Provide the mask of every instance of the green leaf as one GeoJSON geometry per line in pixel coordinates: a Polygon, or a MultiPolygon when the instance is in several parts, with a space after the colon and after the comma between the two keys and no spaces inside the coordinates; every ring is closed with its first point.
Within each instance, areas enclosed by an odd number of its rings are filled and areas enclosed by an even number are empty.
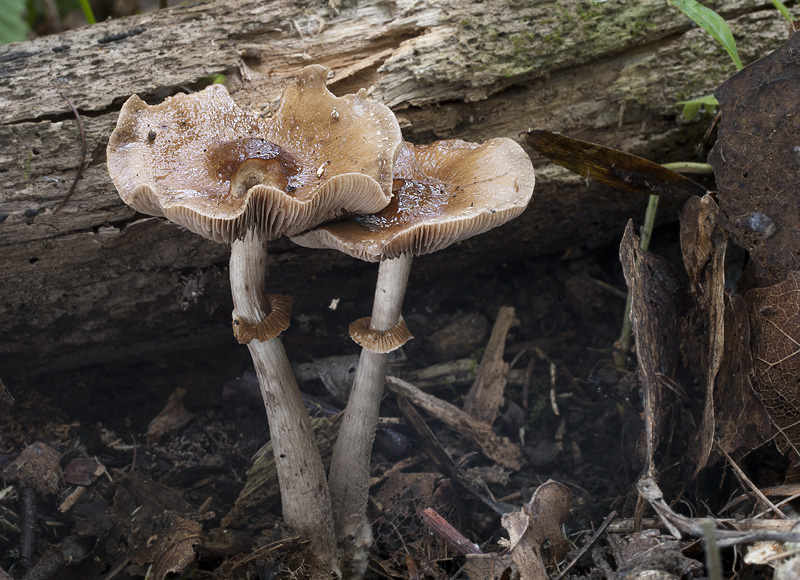
{"type": "Polygon", "coordinates": [[[680,101],[677,103],[683,105],[691,103],[697,103],[701,105],[714,106],[718,106],[719,104],[718,100],[712,95],[705,95],[697,98],[684,101],[680,101]]]}
{"type": "Polygon", "coordinates": [[[794,19],[791,14],[787,8],[781,0],[772,0],[773,4],[784,17],[790,23],[794,21],[794,19]]]}
{"type": "Polygon", "coordinates": [[[734,39],[731,31],[724,19],[712,10],[700,4],[695,0],[669,0],[669,2],[675,6],[699,26],[707,32],[724,47],[734,62],[738,70],[742,70],[743,66],[739,57],[734,39]]]}
{"type": "Polygon", "coordinates": [[[27,35],[29,27],[23,15],[25,8],[25,0],[0,0],[0,44],[27,40],[27,35]]]}
{"type": "Polygon", "coordinates": [[[682,113],[687,121],[691,121],[698,114],[702,107],[706,107],[707,109],[715,107],[719,105],[718,101],[712,94],[697,98],[685,101],[680,101],[676,104],[683,105],[683,109],[682,113]]]}
{"type": "Polygon", "coordinates": [[[699,103],[690,102],[685,104],[682,110],[682,113],[686,121],[692,121],[696,117],[699,112],[701,108],[701,104],[699,103]]]}

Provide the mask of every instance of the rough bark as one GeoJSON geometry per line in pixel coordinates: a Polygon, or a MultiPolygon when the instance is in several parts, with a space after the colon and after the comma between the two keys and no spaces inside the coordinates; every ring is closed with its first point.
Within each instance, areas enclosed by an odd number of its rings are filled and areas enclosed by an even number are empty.
{"type": "MultiPolygon", "coordinates": [[[[500,135],[515,137],[528,127],[545,127],[640,154],[661,162],[689,159],[707,119],[688,124],[680,118],[677,100],[707,94],[735,69],[722,48],[659,0],[545,3],[467,0],[366,0],[338,2],[236,0],[232,2],[194,3],[0,48],[0,354],[0,372],[15,376],[145,355],[157,346],[180,348],[230,341],[227,249],[159,220],[136,215],[120,201],[105,171],[105,146],[122,102],[134,92],[152,103],[177,91],[202,87],[214,74],[224,74],[235,99],[243,106],[268,113],[293,72],[314,61],[333,68],[332,91],[342,94],[364,86],[398,113],[407,139],[419,142],[456,137],[477,141],[500,135]],[[53,213],[77,174],[81,145],[78,128],[64,97],[76,104],[86,129],[87,165],[72,197],[60,212],[53,213]]],[[[644,201],[591,184],[537,159],[537,190],[532,208],[510,225],[420,261],[412,276],[451,275],[500,254],[508,264],[578,245],[599,245],[619,236],[628,217],[641,215],[644,201]]],[[[297,308],[330,300],[331,287],[352,294],[337,268],[364,273],[367,268],[333,252],[313,252],[278,243],[271,279],[279,292],[295,295],[297,308]],[[330,282],[322,287],[306,283],[312,275],[330,282]]],[[[779,46],[788,31],[775,10],[743,0],[724,5],[746,63],[779,46]]]]}

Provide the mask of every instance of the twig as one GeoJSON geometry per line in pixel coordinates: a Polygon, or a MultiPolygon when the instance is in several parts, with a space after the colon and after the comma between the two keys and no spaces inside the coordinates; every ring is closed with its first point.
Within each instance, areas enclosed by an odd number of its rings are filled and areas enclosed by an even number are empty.
{"type": "Polygon", "coordinates": [[[777,515],[782,519],[787,519],[787,516],[764,495],[750,480],[737,464],[733,460],[727,452],[719,445],[718,441],[714,440],[714,444],[717,448],[724,456],[733,468],[740,480],[755,493],[757,497],[777,515]]]}
{"type": "Polygon", "coordinates": [[[584,280],[590,284],[606,292],[623,300],[627,300],[627,293],[612,285],[590,276],[586,274],[581,274],[580,279],[584,280]]]}
{"type": "MultiPolygon", "coordinates": [[[[683,534],[699,537],[703,537],[704,533],[701,522],[705,521],[686,517],[676,513],[667,505],[659,488],[652,478],[647,477],[638,482],[638,489],[640,496],[650,504],[675,538],[681,539],[683,534]]],[[[731,547],[738,544],[760,541],[791,542],[800,542],[800,534],[780,531],[759,529],[743,530],[733,530],[718,528],[714,530],[717,537],[717,547],[722,548],[731,547]]],[[[788,521],[783,525],[789,525],[788,521]]]]}
{"type": "Polygon", "coordinates": [[[505,506],[495,500],[487,490],[482,490],[475,482],[464,476],[459,467],[441,445],[433,433],[416,410],[412,403],[404,396],[398,395],[397,400],[400,409],[421,440],[426,454],[434,463],[439,471],[448,476],[457,484],[478,498],[494,511],[500,515],[509,511],[505,506]]]}
{"type": "Polygon", "coordinates": [[[456,469],[454,461],[440,443],[409,400],[404,396],[401,395],[397,397],[398,407],[402,413],[419,437],[422,443],[423,450],[434,463],[439,471],[448,476],[454,476],[456,469]]]}
{"type": "Polygon", "coordinates": [[[617,511],[612,511],[605,519],[589,540],[580,550],[570,563],[562,570],[555,580],[561,580],[578,561],[591,547],[604,532],[612,522],[617,518],[617,511]]]}
{"type": "MultiPolygon", "coordinates": [[[[780,507],[790,502],[800,498],[800,493],[796,493],[787,497],[774,505],[777,507],[780,507]]],[[[756,518],[762,518],[765,514],[771,510],[767,509],[754,516],[756,518]]]]}
{"type": "Polygon", "coordinates": [[[69,98],[62,93],[59,95],[66,101],[73,112],[76,118],[81,137],[81,158],[77,172],[70,188],[66,195],[54,210],[54,214],[59,212],[69,199],[76,187],[77,183],[81,176],[83,171],[86,157],[86,141],[84,129],[80,116],[76,108],[69,98]]]}
{"type": "Polygon", "coordinates": [[[20,534],[19,557],[22,569],[27,573],[33,566],[33,554],[36,541],[38,506],[38,499],[36,490],[28,485],[23,484],[19,491],[20,515],[20,534]]]}
{"type": "Polygon", "coordinates": [[[662,164],[662,167],[678,172],[684,173],[705,174],[713,174],[713,167],[707,163],[703,163],[682,161],[683,162],[675,162],[662,164]]]}
{"type": "Polygon", "coordinates": [[[481,554],[482,552],[478,546],[466,538],[439,514],[433,508],[426,508],[422,513],[423,522],[435,533],[443,539],[449,544],[460,554],[464,556],[471,554],[481,554]]]}

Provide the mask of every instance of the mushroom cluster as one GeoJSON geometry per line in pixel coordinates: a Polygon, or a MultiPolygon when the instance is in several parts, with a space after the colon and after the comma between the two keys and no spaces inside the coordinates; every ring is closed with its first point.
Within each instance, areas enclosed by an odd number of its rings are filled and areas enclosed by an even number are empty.
{"type": "Polygon", "coordinates": [[[250,349],[262,390],[280,484],[284,519],[312,540],[316,553],[352,579],[363,574],[370,531],[366,518],[370,457],[389,354],[412,337],[400,314],[412,257],[433,252],[504,223],[522,213],[532,197],[534,177],[531,161],[519,145],[510,139],[493,139],[481,145],[451,139],[419,147],[403,142],[397,121],[389,109],[360,93],[337,98],[326,89],[327,68],[309,65],[285,92],[278,111],[266,120],[239,110],[222,85],[213,85],[197,93],[176,96],[152,107],[133,95],[124,106],[108,147],[108,170],[123,200],[142,213],[163,216],[209,239],[231,244],[230,268],[234,335],[250,349]],[[308,416],[279,336],[289,325],[291,298],[266,294],[267,242],[283,235],[306,247],[336,249],[363,260],[380,263],[372,316],[353,322],[350,332],[363,351],[333,456],[329,480],[325,475],[308,416]]]}
{"type": "Polygon", "coordinates": [[[318,65],[304,68],[295,84],[287,88],[278,111],[268,120],[245,113],[233,102],[224,86],[215,84],[197,93],[177,95],[151,107],[134,95],[125,103],[107,149],[108,171],[123,201],[142,213],[161,215],[209,239],[231,244],[230,274],[233,303],[233,331],[239,341],[248,345],[260,384],[268,418],[285,520],[314,542],[316,553],[335,565],[335,536],[327,480],[307,412],[279,335],[288,327],[292,298],[266,294],[268,241],[281,236],[299,232],[342,215],[380,210],[391,200],[392,168],[402,136],[392,111],[362,94],[336,97],[326,89],[327,69],[318,65]]]}

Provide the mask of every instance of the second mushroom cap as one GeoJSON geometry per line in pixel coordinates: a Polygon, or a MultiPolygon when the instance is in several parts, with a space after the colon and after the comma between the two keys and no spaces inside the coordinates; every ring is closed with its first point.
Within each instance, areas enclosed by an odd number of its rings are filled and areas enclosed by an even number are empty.
{"type": "Polygon", "coordinates": [[[459,140],[448,140],[420,146],[404,143],[398,154],[394,170],[393,197],[388,206],[377,213],[352,217],[341,221],[324,224],[291,238],[300,245],[313,248],[333,248],[362,260],[374,262],[395,258],[403,254],[422,255],[442,249],[454,243],[497,227],[522,213],[532,198],[535,179],[533,167],[529,157],[517,143],[507,138],[497,138],[480,145],[459,140]]]}

